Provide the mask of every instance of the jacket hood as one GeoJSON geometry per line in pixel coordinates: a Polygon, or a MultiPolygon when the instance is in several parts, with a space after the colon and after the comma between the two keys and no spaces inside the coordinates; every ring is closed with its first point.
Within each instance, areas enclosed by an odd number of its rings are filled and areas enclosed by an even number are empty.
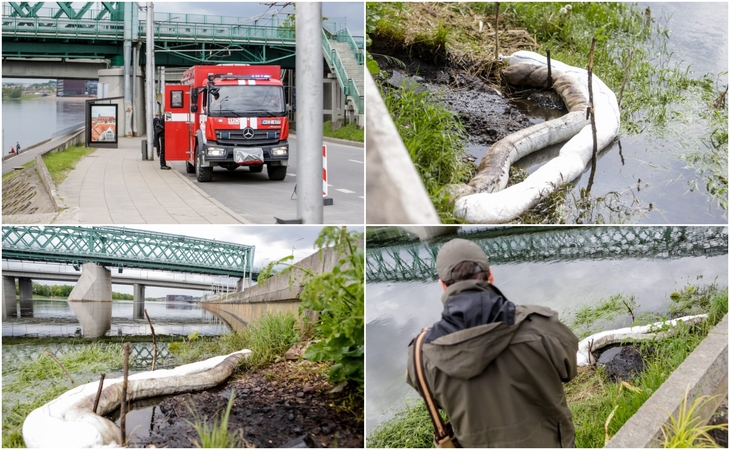
{"type": "MultiPolygon", "coordinates": [[[[483,308],[484,301],[479,302],[479,297],[493,298],[498,297],[497,301],[491,303],[492,307],[490,311],[493,317],[507,317],[511,314],[514,320],[502,321],[494,321],[480,325],[472,326],[440,336],[423,346],[424,358],[443,372],[449,376],[464,379],[469,379],[479,375],[505,350],[518,330],[523,321],[529,316],[536,313],[548,317],[555,314],[552,310],[535,305],[517,306],[503,298],[498,290],[489,284],[490,290],[483,289],[473,292],[463,292],[465,289],[457,289],[453,291],[462,291],[463,295],[457,295],[447,299],[445,306],[453,300],[458,300],[467,293],[474,308],[483,308]],[[500,306],[500,299],[504,301],[500,306]]],[[[461,283],[457,283],[449,288],[447,292],[452,288],[461,283]]],[[[444,315],[448,311],[445,307],[444,315]]],[[[467,317],[474,317],[470,313],[467,317]]]]}

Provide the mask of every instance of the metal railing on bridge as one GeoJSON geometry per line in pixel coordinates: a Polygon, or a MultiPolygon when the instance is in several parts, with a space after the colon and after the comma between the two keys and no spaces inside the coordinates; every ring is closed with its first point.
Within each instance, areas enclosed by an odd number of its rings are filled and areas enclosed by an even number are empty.
{"type": "MultiPolygon", "coordinates": [[[[489,230],[462,234],[458,236],[476,242],[489,257],[491,263],[496,265],[538,262],[635,258],[655,258],[670,259],[686,257],[704,257],[728,254],[728,232],[724,227],[643,227],[625,226],[621,227],[589,227],[549,229],[524,233],[517,229],[514,234],[502,234],[503,230],[491,235],[489,230]]],[[[435,262],[440,247],[453,237],[449,236],[437,241],[422,243],[417,241],[379,247],[368,245],[366,264],[366,276],[368,282],[435,280],[437,276],[435,262]]]]}
{"type": "MultiPolygon", "coordinates": [[[[344,92],[345,96],[351,97],[357,108],[358,113],[364,113],[364,95],[361,95],[356,85],[351,77],[349,77],[340,57],[339,52],[331,47],[326,29],[322,28],[322,37],[323,53],[327,61],[334,69],[338,80],[344,92]]],[[[359,49],[357,53],[353,52],[360,65],[363,60],[363,52],[359,49]]],[[[351,47],[356,45],[353,40],[351,45],[347,39],[349,32],[346,35],[342,34],[341,41],[336,37],[339,42],[348,42],[351,47]]]]}
{"type": "Polygon", "coordinates": [[[255,247],[252,246],[171,234],[114,227],[30,226],[3,226],[2,259],[9,259],[77,264],[90,262],[108,266],[163,270],[251,278],[255,247]]]}

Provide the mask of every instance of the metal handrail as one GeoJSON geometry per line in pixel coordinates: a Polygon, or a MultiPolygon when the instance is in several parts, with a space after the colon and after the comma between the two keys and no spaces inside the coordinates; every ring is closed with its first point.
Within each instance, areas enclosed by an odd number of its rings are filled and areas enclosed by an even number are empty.
{"type": "Polygon", "coordinates": [[[343,88],[346,97],[351,97],[357,108],[360,114],[364,114],[364,96],[360,94],[358,89],[352,78],[349,77],[346,70],[336,49],[333,49],[329,43],[325,30],[322,28],[323,48],[323,52],[328,62],[333,68],[340,84],[343,88]]]}
{"type": "Polygon", "coordinates": [[[364,53],[362,49],[358,47],[358,46],[349,31],[349,29],[340,30],[337,35],[337,42],[346,42],[355,56],[356,60],[359,65],[364,65],[364,53]]]}

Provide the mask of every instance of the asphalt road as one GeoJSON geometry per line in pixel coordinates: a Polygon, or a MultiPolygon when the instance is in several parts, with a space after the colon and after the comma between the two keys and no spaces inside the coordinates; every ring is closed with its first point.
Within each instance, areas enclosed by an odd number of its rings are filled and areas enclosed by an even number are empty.
{"type": "MultiPolygon", "coordinates": [[[[289,137],[290,156],[286,179],[282,181],[269,181],[266,169],[259,173],[252,173],[245,166],[232,171],[219,167],[214,168],[213,178],[211,182],[199,183],[193,174],[186,174],[185,162],[176,161],[167,163],[174,169],[179,171],[209,195],[250,222],[260,224],[275,224],[275,217],[284,218],[295,218],[297,214],[297,197],[293,194],[296,183],[297,167],[297,137],[289,137]]],[[[356,224],[360,225],[364,223],[364,197],[365,193],[364,148],[336,143],[326,142],[328,150],[328,174],[329,196],[334,202],[333,206],[323,206],[323,220],[325,224],[356,224]]]]}

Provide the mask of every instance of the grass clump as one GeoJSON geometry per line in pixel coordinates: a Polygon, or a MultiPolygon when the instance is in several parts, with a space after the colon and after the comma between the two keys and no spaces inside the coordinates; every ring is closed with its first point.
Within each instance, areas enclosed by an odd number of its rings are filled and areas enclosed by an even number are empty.
{"type": "Polygon", "coordinates": [[[44,162],[50,173],[55,185],[60,185],[65,179],[68,173],[75,168],[76,164],[84,157],[95,151],[97,149],[82,147],[70,147],[65,150],[60,152],[52,152],[43,156],[44,162]]]}
{"type": "Polygon", "coordinates": [[[266,313],[260,318],[250,323],[243,331],[232,331],[222,336],[211,338],[186,339],[182,342],[171,343],[168,347],[170,351],[187,363],[198,361],[222,354],[227,354],[244,349],[250,349],[253,353],[239,364],[242,368],[254,370],[273,362],[284,354],[292,345],[300,340],[300,335],[297,329],[297,320],[294,314],[266,313]]]}
{"type": "Polygon", "coordinates": [[[662,435],[661,444],[663,448],[720,448],[708,433],[714,430],[724,430],[727,432],[728,427],[727,423],[715,425],[706,425],[700,412],[706,406],[712,406],[716,407],[719,402],[716,397],[704,396],[697,398],[689,405],[688,398],[689,389],[688,387],[680,407],[680,409],[676,417],[666,411],[670,418],[669,422],[662,427],[662,435]]]}
{"type": "Polygon", "coordinates": [[[355,123],[351,123],[341,126],[338,130],[333,130],[331,120],[330,120],[323,123],[323,136],[358,142],[364,142],[364,129],[358,128],[355,123]]]}
{"type": "Polygon", "coordinates": [[[453,184],[466,184],[473,174],[473,169],[466,159],[466,150],[467,134],[463,126],[454,114],[431,99],[427,92],[420,92],[412,86],[382,91],[383,98],[406,148],[443,223],[459,222],[453,214],[453,207],[445,196],[444,187],[453,184]]]}
{"type": "Polygon", "coordinates": [[[428,448],[433,447],[433,427],[430,416],[424,402],[420,399],[407,399],[405,408],[397,413],[392,419],[379,425],[367,438],[367,448],[428,448]]]}
{"type": "Polygon", "coordinates": [[[228,429],[228,422],[231,410],[234,404],[235,395],[235,391],[231,391],[229,401],[219,423],[217,418],[213,418],[212,422],[208,422],[207,418],[200,418],[195,410],[188,405],[189,410],[194,418],[194,422],[189,422],[198,434],[199,440],[190,439],[197,448],[232,448],[249,447],[243,437],[243,429],[238,429],[231,433],[228,429]]]}

